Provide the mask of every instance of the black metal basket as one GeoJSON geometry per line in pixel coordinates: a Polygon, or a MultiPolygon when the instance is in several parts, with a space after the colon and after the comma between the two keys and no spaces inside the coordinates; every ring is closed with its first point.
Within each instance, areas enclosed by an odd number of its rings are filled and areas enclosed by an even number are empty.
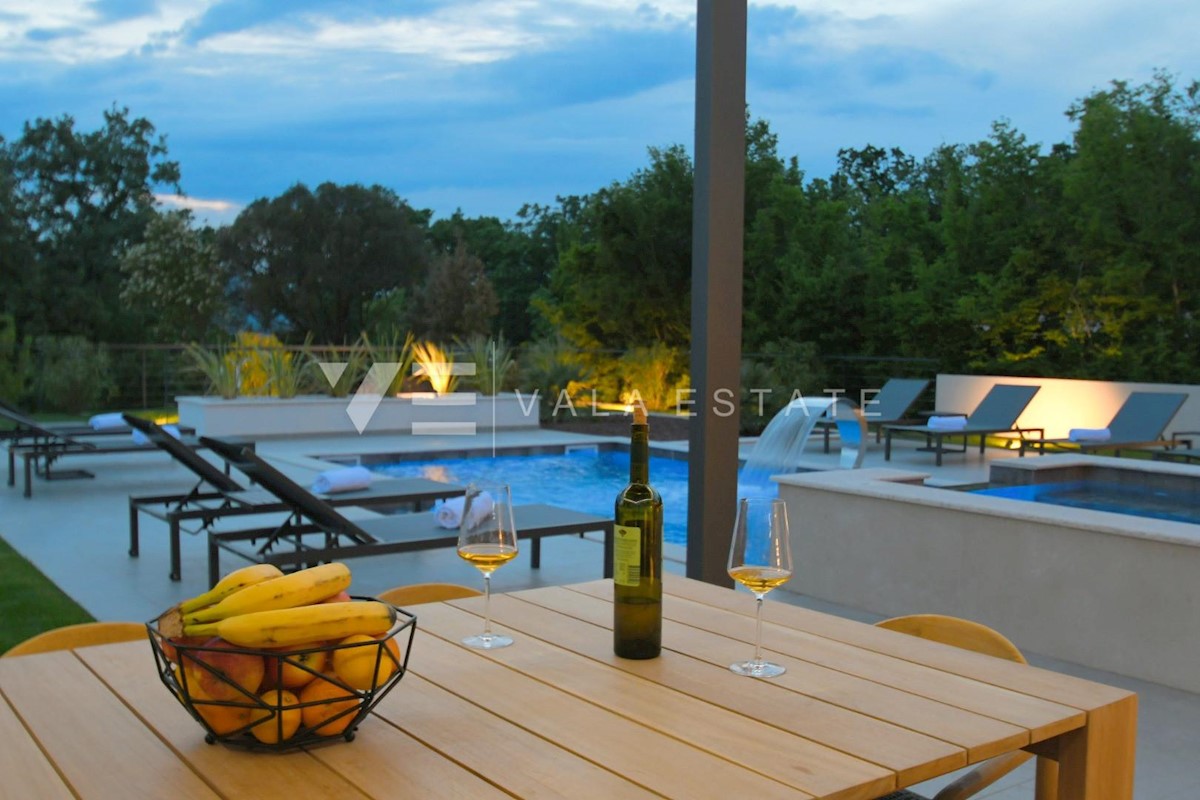
{"type": "MultiPolygon", "coordinates": [[[[318,744],[353,740],[358,726],[372,709],[405,675],[416,627],[416,616],[395,606],[396,621],[386,634],[367,642],[342,644],[337,642],[283,650],[241,648],[226,644],[196,643],[184,640],[171,641],[158,630],[156,620],[145,623],[161,681],[206,731],[206,741],[246,750],[280,752],[318,744]],[[264,659],[262,685],[250,689],[236,683],[211,662],[233,655],[264,659]],[[360,665],[369,664],[368,680],[352,686],[333,672],[332,665],[336,651],[361,647],[365,652],[354,651],[360,665]],[[311,688],[317,684],[333,697],[317,697],[311,688]],[[283,692],[289,692],[297,700],[293,704],[283,692]]],[[[374,600],[355,596],[354,601],[374,600]]]]}

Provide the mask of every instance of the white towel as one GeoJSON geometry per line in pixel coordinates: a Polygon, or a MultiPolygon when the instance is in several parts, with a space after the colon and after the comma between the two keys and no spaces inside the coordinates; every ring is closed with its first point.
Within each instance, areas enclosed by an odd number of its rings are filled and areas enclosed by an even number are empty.
{"type": "Polygon", "coordinates": [[[368,488],[372,482],[373,474],[369,469],[361,466],[356,466],[324,471],[317,476],[312,485],[312,492],[319,494],[329,494],[359,490],[368,488]]]}
{"type": "Polygon", "coordinates": [[[1073,442],[1086,442],[1093,441],[1102,442],[1111,440],[1111,432],[1107,427],[1094,429],[1086,428],[1074,428],[1069,430],[1068,439],[1073,442]]]}
{"type": "MultiPolygon", "coordinates": [[[[434,513],[436,523],[444,528],[451,529],[459,528],[462,523],[462,515],[466,499],[464,495],[448,499],[439,504],[434,513]]],[[[474,498],[471,507],[471,512],[467,527],[472,528],[478,525],[481,521],[492,513],[494,503],[490,493],[482,492],[474,498]]]]}
{"type": "MultiPolygon", "coordinates": [[[[150,439],[141,431],[136,429],[131,432],[131,437],[134,443],[140,445],[146,445],[150,444],[150,439]]],[[[176,439],[181,439],[181,434],[177,426],[172,424],[160,426],[162,430],[176,439]]]]}
{"type": "Polygon", "coordinates": [[[953,431],[964,429],[967,423],[967,419],[965,416],[958,415],[954,416],[931,416],[928,420],[927,426],[932,429],[953,431]]]}
{"type": "Polygon", "coordinates": [[[94,415],[88,421],[89,427],[96,431],[110,431],[108,430],[121,431],[125,430],[129,427],[119,412],[94,415]]]}

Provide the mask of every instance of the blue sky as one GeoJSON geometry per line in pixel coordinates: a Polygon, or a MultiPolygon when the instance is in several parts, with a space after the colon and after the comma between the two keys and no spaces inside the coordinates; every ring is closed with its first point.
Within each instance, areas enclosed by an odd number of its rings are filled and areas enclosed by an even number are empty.
{"type": "MultiPolygon", "coordinates": [[[[524,202],[552,203],[558,195],[590,193],[647,165],[648,146],[693,145],[695,1],[680,0],[0,0],[0,135],[12,140],[27,120],[71,114],[82,128],[93,129],[114,103],[152,121],[167,138],[171,157],[181,163],[186,202],[212,223],[231,221],[241,207],[260,197],[274,197],[297,182],[378,183],[441,218],[455,211],[511,219],[524,202]]],[[[1191,0],[1094,0],[1087,4],[1040,0],[779,0],[750,3],[747,100],[752,114],[770,121],[784,157],[796,156],[809,177],[828,177],[841,147],[898,146],[920,158],[942,143],[967,143],[986,138],[993,120],[1008,119],[1032,141],[1048,145],[1071,135],[1064,112],[1072,102],[1118,78],[1140,84],[1162,67],[1185,83],[1200,76],[1200,5],[1191,0]]]]}

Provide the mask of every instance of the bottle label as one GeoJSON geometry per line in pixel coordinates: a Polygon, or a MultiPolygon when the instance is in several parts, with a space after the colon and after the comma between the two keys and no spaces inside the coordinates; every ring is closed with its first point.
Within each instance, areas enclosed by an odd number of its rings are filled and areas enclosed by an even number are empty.
{"type": "Polygon", "coordinates": [[[636,526],[618,525],[614,525],[614,582],[619,585],[634,587],[639,586],[641,575],[641,529],[636,526]]]}

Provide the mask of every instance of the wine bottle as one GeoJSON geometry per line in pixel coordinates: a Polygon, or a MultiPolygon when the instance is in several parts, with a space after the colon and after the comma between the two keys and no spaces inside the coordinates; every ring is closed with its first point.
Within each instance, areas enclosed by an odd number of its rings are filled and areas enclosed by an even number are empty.
{"type": "Polygon", "coordinates": [[[634,411],[630,447],[630,480],[615,501],[614,552],[614,652],[620,657],[638,659],[658,657],[661,648],[662,604],[662,537],[663,509],[661,495],[649,484],[649,429],[644,408],[637,406],[634,411]]]}

